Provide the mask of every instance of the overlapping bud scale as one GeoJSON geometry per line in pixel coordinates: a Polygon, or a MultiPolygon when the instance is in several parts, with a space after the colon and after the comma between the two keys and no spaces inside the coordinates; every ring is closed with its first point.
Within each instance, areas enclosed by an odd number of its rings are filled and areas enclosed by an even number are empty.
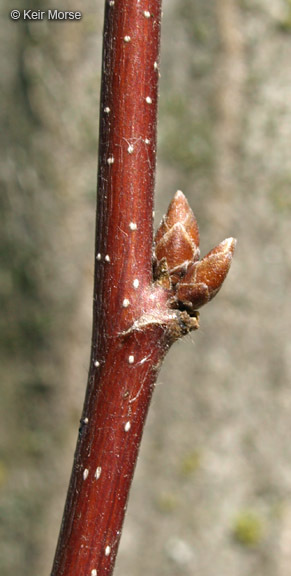
{"type": "Polygon", "coordinates": [[[236,242],[233,238],[226,239],[213,249],[200,261],[199,240],[199,231],[196,219],[183,193],[179,190],[173,198],[166,215],[163,219],[157,231],[155,239],[156,274],[159,278],[159,270],[167,271],[168,285],[171,289],[173,294],[172,304],[179,308],[186,309],[190,314],[209,301],[217,294],[229,270],[236,242]]]}

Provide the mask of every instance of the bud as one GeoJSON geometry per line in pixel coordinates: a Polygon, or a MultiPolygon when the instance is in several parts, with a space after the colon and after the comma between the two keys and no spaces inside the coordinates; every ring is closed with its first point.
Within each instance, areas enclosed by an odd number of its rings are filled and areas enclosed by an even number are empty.
{"type": "Polygon", "coordinates": [[[170,276],[174,285],[186,271],[190,262],[197,261],[200,255],[199,246],[199,233],[197,221],[184,195],[181,191],[177,191],[170,205],[167,213],[164,217],[157,231],[155,238],[155,253],[158,263],[162,258],[166,258],[170,276]]]}
{"type": "Polygon", "coordinates": [[[184,305],[189,310],[193,311],[210,301],[219,291],[226,277],[230,267],[234,250],[236,244],[236,240],[232,238],[228,238],[222,242],[211,251],[200,261],[191,263],[186,273],[177,286],[176,299],[184,305]]]}
{"type": "Polygon", "coordinates": [[[193,212],[183,192],[178,190],[170,204],[166,215],[163,219],[156,233],[155,242],[157,243],[165,233],[169,231],[172,227],[172,226],[178,222],[182,224],[188,234],[198,249],[200,242],[198,224],[193,212]]]}

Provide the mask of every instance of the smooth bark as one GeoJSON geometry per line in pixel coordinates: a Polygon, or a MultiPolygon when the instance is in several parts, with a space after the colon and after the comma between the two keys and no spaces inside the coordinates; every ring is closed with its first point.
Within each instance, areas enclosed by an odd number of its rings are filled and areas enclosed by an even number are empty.
{"type": "Polygon", "coordinates": [[[143,429],[158,369],[164,355],[170,344],[182,334],[197,326],[197,319],[168,308],[168,291],[158,283],[153,284],[152,269],[152,220],[156,149],[159,45],[161,1],[133,2],[129,0],[106,1],[105,13],[102,84],[101,93],[96,256],[92,350],[88,385],[71,479],[52,576],[103,576],[112,574],[129,492],[143,429]]]}

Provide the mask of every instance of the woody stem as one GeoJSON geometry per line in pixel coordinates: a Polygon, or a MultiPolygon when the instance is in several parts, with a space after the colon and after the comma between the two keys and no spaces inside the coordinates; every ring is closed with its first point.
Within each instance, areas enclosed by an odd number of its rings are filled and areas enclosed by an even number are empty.
{"type": "Polygon", "coordinates": [[[88,383],[79,436],[52,576],[107,576],[112,574],[127,502],[143,429],[159,365],[172,339],[167,328],[174,314],[168,311],[165,290],[152,286],[152,221],[156,144],[158,71],[161,1],[133,2],[129,0],[106,1],[105,13],[100,118],[98,199],[92,349],[88,383]]]}

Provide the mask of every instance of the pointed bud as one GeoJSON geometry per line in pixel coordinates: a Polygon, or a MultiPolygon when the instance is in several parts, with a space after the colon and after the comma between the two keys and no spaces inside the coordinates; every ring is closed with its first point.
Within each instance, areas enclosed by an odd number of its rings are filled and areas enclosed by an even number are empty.
{"type": "Polygon", "coordinates": [[[236,240],[232,238],[228,238],[222,242],[207,254],[199,263],[196,274],[196,282],[203,282],[208,285],[211,300],[219,290],[229,271],[236,243],[236,240]]]}
{"type": "Polygon", "coordinates": [[[170,275],[173,273],[172,283],[175,284],[186,271],[190,261],[197,261],[200,255],[199,246],[199,233],[197,221],[184,195],[181,191],[177,191],[170,205],[167,213],[164,217],[157,231],[155,238],[155,254],[158,261],[166,257],[170,275]]]}
{"type": "Polygon", "coordinates": [[[184,227],[186,231],[198,249],[200,242],[198,224],[193,212],[183,192],[178,190],[170,204],[166,215],[163,219],[157,231],[155,241],[158,242],[164,234],[170,230],[177,222],[180,222],[184,227]]]}
{"type": "Polygon", "coordinates": [[[222,242],[206,255],[201,261],[192,263],[188,268],[187,272],[178,285],[176,296],[177,299],[190,309],[195,310],[212,299],[220,289],[225,279],[230,267],[234,250],[236,244],[236,240],[232,238],[228,238],[222,242]]]}

